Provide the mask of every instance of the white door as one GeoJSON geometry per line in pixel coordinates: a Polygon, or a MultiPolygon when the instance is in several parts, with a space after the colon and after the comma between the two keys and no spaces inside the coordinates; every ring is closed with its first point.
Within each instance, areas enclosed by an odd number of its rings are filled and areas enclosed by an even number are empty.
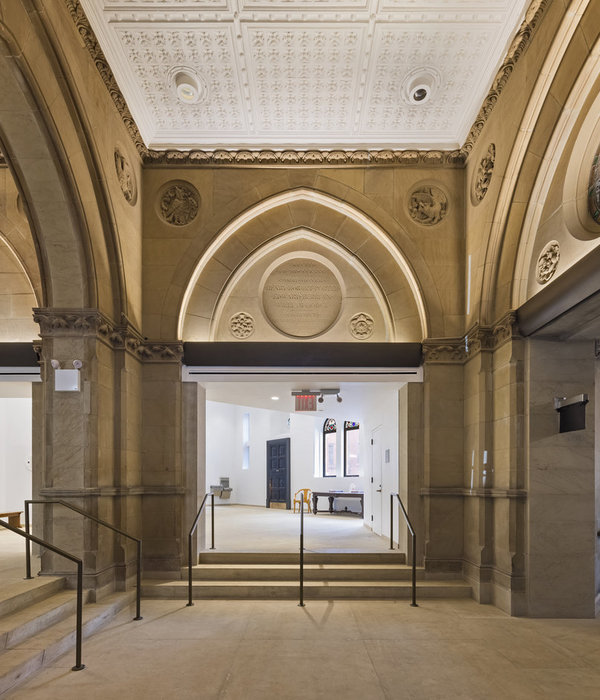
{"type": "Polygon", "coordinates": [[[371,495],[371,526],[374,532],[378,534],[382,534],[382,464],[383,460],[381,432],[383,428],[379,427],[372,431],[371,436],[371,481],[370,485],[371,495]]]}

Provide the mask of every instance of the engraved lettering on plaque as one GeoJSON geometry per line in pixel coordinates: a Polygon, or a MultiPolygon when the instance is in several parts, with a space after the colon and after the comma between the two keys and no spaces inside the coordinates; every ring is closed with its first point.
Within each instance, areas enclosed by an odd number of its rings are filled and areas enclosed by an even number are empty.
{"type": "Polygon", "coordinates": [[[291,259],[280,265],[270,274],[263,287],[262,298],[265,313],[270,322],[283,333],[296,337],[311,337],[325,332],[336,320],[340,311],[342,300],[342,292],[337,278],[329,268],[317,261],[307,258],[291,259]]]}

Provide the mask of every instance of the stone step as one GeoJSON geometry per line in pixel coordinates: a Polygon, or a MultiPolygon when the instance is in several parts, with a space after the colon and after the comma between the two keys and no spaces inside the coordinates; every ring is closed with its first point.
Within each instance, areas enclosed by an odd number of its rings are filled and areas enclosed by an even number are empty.
{"type": "MultiPolygon", "coordinates": [[[[360,581],[383,580],[410,580],[412,575],[411,567],[401,564],[304,564],[304,577],[306,581],[360,581]]],[[[202,564],[192,568],[192,580],[262,581],[297,581],[299,576],[299,566],[297,562],[293,564],[202,564]]],[[[187,581],[188,575],[188,570],[185,566],[181,571],[181,580],[187,581]]],[[[423,568],[417,568],[417,579],[421,581],[424,577],[423,568]]]]}
{"type": "Polygon", "coordinates": [[[21,580],[2,587],[0,603],[0,618],[19,611],[30,605],[38,602],[64,589],[66,584],[66,579],[63,577],[44,577],[35,578],[30,580],[21,580]]]}
{"type": "MultiPolygon", "coordinates": [[[[304,564],[406,564],[406,555],[396,550],[392,550],[381,552],[362,552],[346,550],[342,551],[334,550],[316,552],[304,551],[304,564]]],[[[299,557],[299,552],[239,552],[201,551],[198,557],[198,564],[293,564],[298,565],[299,557]]]]}
{"type": "Polygon", "coordinates": [[[13,647],[61,620],[76,612],[76,592],[71,590],[62,590],[38,602],[32,604],[23,609],[0,618],[0,650],[13,647]]]}
{"type": "MultiPolygon", "coordinates": [[[[65,653],[69,652],[73,654],[73,666],[76,635],[76,614],[67,617],[23,641],[0,652],[0,696],[65,653]]],[[[135,599],[135,591],[124,593],[117,593],[106,597],[99,603],[85,605],[83,611],[83,638],[88,637],[104,626],[122,609],[135,599]]],[[[82,662],[90,667],[94,660],[86,657],[85,642],[82,646],[82,662]]],[[[76,591],[69,591],[74,596],[76,591]]]]}
{"type": "MultiPolygon", "coordinates": [[[[195,581],[192,586],[193,600],[200,599],[296,599],[299,594],[299,585],[297,581],[245,581],[241,582],[223,581],[195,581]]],[[[411,596],[411,582],[395,581],[364,581],[342,582],[305,581],[304,594],[305,599],[405,599],[411,596]]],[[[471,587],[462,581],[429,581],[419,583],[417,587],[417,600],[425,598],[468,598],[472,596],[471,587]]],[[[187,581],[160,582],[155,580],[149,580],[142,583],[142,593],[145,598],[187,599],[188,594],[187,581]]]]}

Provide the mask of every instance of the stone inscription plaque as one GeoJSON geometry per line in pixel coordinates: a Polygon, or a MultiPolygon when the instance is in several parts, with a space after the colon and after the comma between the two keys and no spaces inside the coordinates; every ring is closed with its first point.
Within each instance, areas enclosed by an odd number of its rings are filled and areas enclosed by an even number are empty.
{"type": "Polygon", "coordinates": [[[285,334],[297,337],[311,337],[325,332],[336,320],[340,311],[342,299],[342,292],[336,277],[328,267],[312,259],[304,258],[290,260],[280,265],[271,272],[263,288],[262,299],[265,313],[272,324],[285,334]]]}

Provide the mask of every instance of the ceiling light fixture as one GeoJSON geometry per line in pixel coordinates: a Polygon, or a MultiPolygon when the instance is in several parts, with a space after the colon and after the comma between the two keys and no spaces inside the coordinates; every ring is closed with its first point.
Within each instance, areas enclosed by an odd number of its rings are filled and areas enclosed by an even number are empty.
{"type": "Polygon", "coordinates": [[[276,401],[280,400],[278,396],[273,396],[272,395],[271,400],[276,401]]]}
{"type": "Polygon", "coordinates": [[[421,105],[427,102],[432,96],[438,88],[441,82],[441,76],[435,69],[428,67],[415,69],[408,74],[403,83],[403,95],[406,101],[413,105],[421,105]]]}
{"type": "Polygon", "coordinates": [[[194,104],[204,99],[206,92],[206,84],[199,74],[191,68],[178,66],[173,68],[169,71],[168,78],[170,84],[174,87],[176,95],[179,101],[184,104],[194,104]]]}

